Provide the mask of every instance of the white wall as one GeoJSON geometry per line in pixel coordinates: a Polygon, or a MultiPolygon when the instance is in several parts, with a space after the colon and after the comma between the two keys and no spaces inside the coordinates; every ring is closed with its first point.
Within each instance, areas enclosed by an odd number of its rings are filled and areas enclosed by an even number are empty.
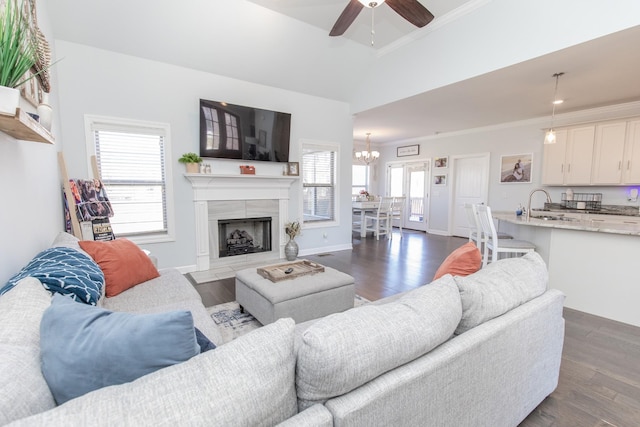
{"type": "MultiPolygon", "coordinates": [[[[340,164],[341,185],[340,196],[344,199],[350,195],[351,180],[352,122],[348,104],[271,87],[264,86],[77,44],[56,40],[56,48],[59,56],[65,58],[58,66],[60,93],[60,114],[65,141],[64,152],[70,176],[81,177],[89,175],[85,137],[84,114],[92,114],[169,123],[171,128],[171,149],[169,165],[172,169],[176,225],[176,242],[143,245],[158,256],[161,268],[171,266],[188,268],[195,265],[195,217],[190,183],[183,175],[184,167],[176,161],[184,152],[199,152],[199,102],[201,98],[292,113],[290,161],[299,161],[301,140],[338,142],[346,156],[340,164]]],[[[298,240],[302,253],[317,252],[337,247],[349,248],[351,244],[350,206],[345,203],[340,207],[342,222],[335,228],[306,230],[298,240]]],[[[302,218],[300,197],[301,187],[300,182],[292,187],[289,216],[292,220],[302,218]]],[[[248,162],[228,160],[211,160],[213,172],[239,174],[238,165],[248,162]]],[[[257,174],[282,174],[282,164],[255,162],[257,174]]]]}
{"type": "MultiPolygon", "coordinates": [[[[62,203],[56,151],[61,146],[57,124],[54,122],[53,133],[58,140],[54,146],[36,142],[18,141],[2,132],[0,134],[0,196],[1,203],[0,212],[0,288],[14,274],[18,272],[32,257],[51,244],[59,230],[63,229],[62,203]]],[[[38,5],[38,25],[47,38],[51,40],[45,2],[40,1],[38,5]]],[[[52,103],[55,110],[55,93],[57,89],[55,81],[55,70],[52,70],[52,103]]],[[[20,107],[35,114],[35,108],[22,99],[20,107]]],[[[55,58],[55,49],[52,53],[55,58]]]]}
{"type": "MultiPolygon", "coordinates": [[[[548,119],[540,119],[502,125],[431,137],[381,147],[381,165],[391,161],[424,159],[449,156],[449,168],[444,171],[449,177],[446,187],[430,185],[431,196],[427,227],[431,232],[447,234],[451,225],[449,203],[452,186],[452,156],[474,153],[490,153],[489,204],[494,211],[514,211],[519,204],[526,206],[530,192],[537,188],[544,188],[549,191],[553,202],[560,202],[562,194],[568,187],[548,187],[542,185],[542,161],[544,133],[542,129],[549,124],[548,119]],[[532,184],[512,184],[500,183],[499,176],[501,156],[533,153],[532,184]],[[420,144],[420,156],[396,158],[397,146],[420,144]]],[[[559,126],[640,115],[640,103],[625,104],[555,116],[559,126]]],[[[638,206],[640,202],[628,202],[626,197],[627,187],[623,186],[598,187],[594,186],[572,186],[573,192],[594,192],[603,194],[603,204],[616,205],[638,206]]],[[[545,200],[543,195],[535,194],[531,207],[541,207],[545,200]]],[[[384,194],[385,178],[380,176],[377,183],[376,194],[384,194]]]]}

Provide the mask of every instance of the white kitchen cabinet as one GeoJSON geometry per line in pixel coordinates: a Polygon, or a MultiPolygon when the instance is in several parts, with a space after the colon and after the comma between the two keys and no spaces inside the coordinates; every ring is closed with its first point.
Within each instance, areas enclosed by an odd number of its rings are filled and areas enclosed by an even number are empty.
{"type": "Polygon", "coordinates": [[[627,122],[625,121],[604,123],[596,125],[596,130],[592,177],[592,183],[606,185],[618,184],[622,183],[623,167],[623,158],[625,153],[625,149],[627,122]]]}
{"type": "Polygon", "coordinates": [[[625,151],[623,161],[623,178],[622,182],[625,184],[640,184],[640,120],[628,121],[627,128],[625,151]]]}
{"type": "Polygon", "coordinates": [[[556,144],[544,144],[543,159],[543,183],[549,185],[560,185],[564,184],[564,166],[566,153],[567,137],[568,131],[565,129],[556,130],[556,144]]]}
{"type": "Polygon", "coordinates": [[[591,181],[591,174],[595,133],[595,124],[556,130],[556,144],[548,144],[544,145],[543,164],[543,184],[550,185],[589,185],[591,181]]]}

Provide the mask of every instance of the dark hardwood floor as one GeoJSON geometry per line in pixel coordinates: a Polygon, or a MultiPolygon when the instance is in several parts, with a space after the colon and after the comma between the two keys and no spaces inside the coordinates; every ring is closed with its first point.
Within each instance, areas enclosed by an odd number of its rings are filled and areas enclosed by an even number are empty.
{"type": "MultiPolygon", "coordinates": [[[[565,340],[558,388],[521,423],[520,427],[597,427],[612,426],[623,427],[640,426],[640,328],[566,308],[564,314],[566,325],[565,340]]],[[[355,279],[356,293],[370,300],[375,300],[404,291],[413,289],[430,282],[441,262],[455,249],[465,243],[467,239],[439,236],[405,230],[402,239],[396,229],[393,238],[376,240],[370,236],[364,240],[353,234],[353,251],[343,251],[313,255],[306,258],[352,275],[355,279]]],[[[195,286],[207,306],[235,300],[234,279],[227,279],[195,286]]]]}

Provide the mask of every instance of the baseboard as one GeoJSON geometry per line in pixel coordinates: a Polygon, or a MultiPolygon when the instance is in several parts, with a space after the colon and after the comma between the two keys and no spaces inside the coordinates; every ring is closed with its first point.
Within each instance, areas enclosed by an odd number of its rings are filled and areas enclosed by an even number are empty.
{"type": "Polygon", "coordinates": [[[340,251],[349,250],[353,249],[351,242],[347,244],[331,246],[326,246],[318,248],[304,249],[299,250],[299,257],[311,255],[315,255],[323,253],[340,251]]]}

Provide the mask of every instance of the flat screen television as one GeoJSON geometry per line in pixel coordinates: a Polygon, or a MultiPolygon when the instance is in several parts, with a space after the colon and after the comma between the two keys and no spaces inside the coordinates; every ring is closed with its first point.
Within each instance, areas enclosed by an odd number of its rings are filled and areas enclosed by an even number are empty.
{"type": "Polygon", "coordinates": [[[289,152],[291,114],[201,99],[200,104],[200,157],[221,158],[257,161],[288,162],[289,152]]]}

